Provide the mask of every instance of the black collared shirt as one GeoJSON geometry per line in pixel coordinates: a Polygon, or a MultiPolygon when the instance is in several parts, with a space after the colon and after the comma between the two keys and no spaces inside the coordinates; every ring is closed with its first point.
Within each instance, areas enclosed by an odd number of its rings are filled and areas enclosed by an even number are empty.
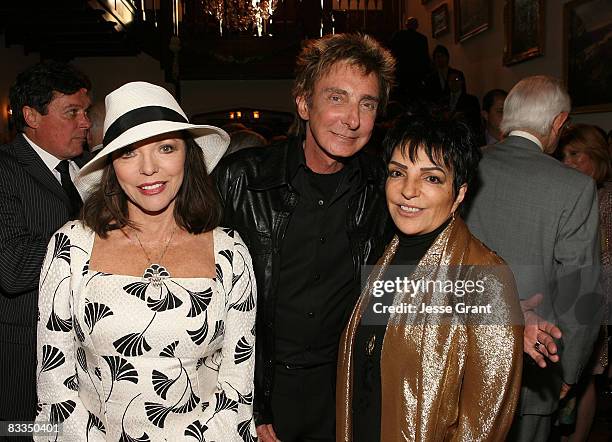
{"type": "Polygon", "coordinates": [[[298,201],[289,221],[281,250],[279,286],[275,312],[275,356],[278,363],[302,366],[312,366],[325,363],[336,363],[339,338],[355,301],[358,288],[355,278],[347,228],[349,198],[359,190],[360,168],[350,159],[340,171],[332,174],[316,174],[307,167],[302,146],[289,153],[288,164],[291,187],[298,195],[298,201]]]}

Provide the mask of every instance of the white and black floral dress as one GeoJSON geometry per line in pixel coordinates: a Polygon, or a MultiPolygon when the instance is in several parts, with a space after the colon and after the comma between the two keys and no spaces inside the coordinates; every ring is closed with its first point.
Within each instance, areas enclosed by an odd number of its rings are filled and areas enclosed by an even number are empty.
{"type": "Polygon", "coordinates": [[[37,354],[38,422],[62,422],[63,431],[56,440],[69,441],[209,441],[223,442],[256,440],[252,413],[256,296],[256,286],[248,250],[237,233],[221,227],[213,230],[216,278],[166,278],[159,285],[140,277],[104,273],[88,269],[95,233],[74,221],[65,225],[52,237],[41,273],[37,354]]]}

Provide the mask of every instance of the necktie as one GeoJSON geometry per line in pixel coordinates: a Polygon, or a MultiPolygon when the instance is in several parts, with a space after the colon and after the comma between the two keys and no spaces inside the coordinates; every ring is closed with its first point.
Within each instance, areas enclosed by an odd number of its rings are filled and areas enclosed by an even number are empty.
{"type": "Polygon", "coordinates": [[[77,217],[80,209],[82,205],[82,201],[80,196],[78,192],[71,179],[69,171],[69,164],[68,160],[63,160],[54,168],[60,173],[61,179],[61,184],[63,189],[68,197],[70,201],[71,207],[71,217],[77,217]]]}

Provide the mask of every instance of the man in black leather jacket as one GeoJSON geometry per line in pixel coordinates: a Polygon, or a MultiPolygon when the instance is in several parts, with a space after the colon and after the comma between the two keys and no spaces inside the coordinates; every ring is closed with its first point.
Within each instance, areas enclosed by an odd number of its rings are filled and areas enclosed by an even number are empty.
{"type": "Polygon", "coordinates": [[[384,194],[385,169],[381,161],[360,152],[371,136],[376,116],[386,106],[394,72],[394,60],[388,51],[370,37],[350,34],[337,34],[307,43],[298,58],[293,94],[299,119],[298,135],[274,146],[243,150],[226,158],[216,169],[215,177],[224,207],[224,226],[236,229],[249,247],[257,279],[258,301],[254,406],[258,434],[261,441],[334,441],[335,423],[335,379],[338,341],[359,293],[361,265],[374,263],[382,253],[388,236],[387,210],[384,194]]]}

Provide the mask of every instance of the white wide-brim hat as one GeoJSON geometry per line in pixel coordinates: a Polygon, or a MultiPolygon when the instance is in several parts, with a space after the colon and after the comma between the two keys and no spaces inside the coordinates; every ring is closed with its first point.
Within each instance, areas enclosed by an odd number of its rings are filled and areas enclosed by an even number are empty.
{"type": "Polygon", "coordinates": [[[89,195],[100,182],[108,155],[122,148],[154,136],[177,131],[188,131],[202,150],[208,174],[212,171],[223,156],[230,143],[230,137],[225,131],[215,126],[190,124],[184,112],[171,94],[165,88],[145,82],[132,82],[124,85],[107,95],[105,101],[106,113],[104,123],[103,147],[80,171],[74,184],[82,195],[89,195]]]}

